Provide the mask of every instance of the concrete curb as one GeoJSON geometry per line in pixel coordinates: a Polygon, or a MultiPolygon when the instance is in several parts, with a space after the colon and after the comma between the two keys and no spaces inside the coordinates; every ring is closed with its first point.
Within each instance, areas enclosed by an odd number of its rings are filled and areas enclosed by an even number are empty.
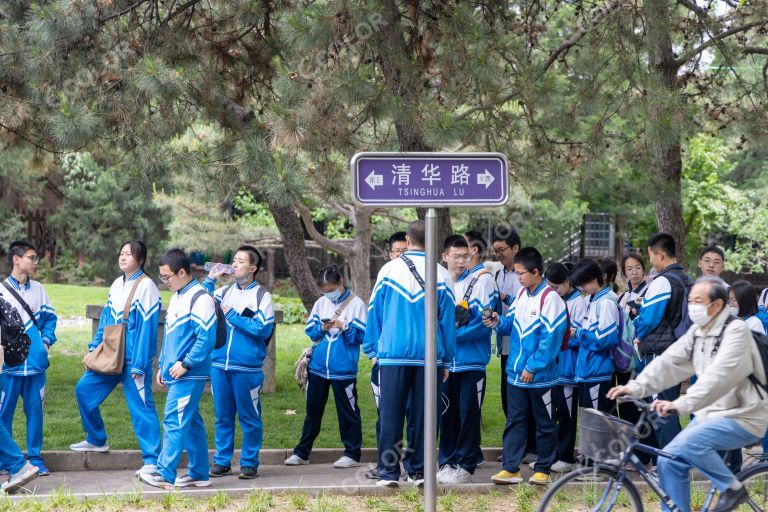
{"type": "MultiPolygon", "coordinates": [[[[137,469],[143,465],[141,452],[137,450],[113,450],[107,453],[87,452],[59,451],[43,452],[42,455],[49,470],[58,472],[67,471],[92,471],[123,470],[137,469]]],[[[259,458],[261,465],[282,465],[285,459],[292,454],[292,449],[262,449],[259,458]]],[[[343,449],[328,449],[321,448],[313,450],[310,459],[312,464],[325,464],[332,463],[343,456],[343,449]]],[[[366,463],[375,463],[377,459],[377,450],[373,448],[363,448],[361,462],[366,463]]],[[[501,448],[483,448],[485,460],[494,461],[501,453],[501,448]]],[[[232,463],[235,467],[240,465],[240,450],[235,450],[232,463]]],[[[186,464],[186,456],[184,456],[180,467],[186,464]]],[[[210,449],[209,453],[212,457],[214,452],[210,449]]]]}

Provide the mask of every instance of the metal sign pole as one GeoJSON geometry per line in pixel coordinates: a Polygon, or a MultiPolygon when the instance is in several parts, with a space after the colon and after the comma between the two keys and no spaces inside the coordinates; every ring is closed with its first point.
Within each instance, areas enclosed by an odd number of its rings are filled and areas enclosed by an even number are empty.
{"type": "Polygon", "coordinates": [[[424,512],[436,512],[437,464],[436,444],[437,438],[437,400],[438,386],[437,363],[437,270],[436,266],[438,249],[437,244],[438,218],[435,208],[428,208],[425,219],[425,270],[426,278],[425,301],[425,333],[424,394],[424,512]]]}

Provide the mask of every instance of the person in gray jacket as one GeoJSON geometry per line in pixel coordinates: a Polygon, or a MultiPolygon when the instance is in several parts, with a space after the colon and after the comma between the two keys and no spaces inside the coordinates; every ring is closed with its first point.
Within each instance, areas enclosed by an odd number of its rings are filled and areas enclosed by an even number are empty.
{"type": "MultiPolygon", "coordinates": [[[[698,279],[689,294],[689,314],[694,325],[662,354],[653,360],[636,379],[610,390],[608,396],[613,399],[625,394],[643,399],[679,383],[695,374],[699,377],[686,394],[673,401],[655,400],[650,407],[662,416],[674,414],[681,416],[695,412],[695,419],[662,450],[676,456],[678,460],[659,458],[658,467],[661,485],[683,512],[690,511],[690,469],[695,468],[708,477],[721,495],[713,512],[720,512],[733,509],[747,500],[747,491],[726,465],[718,451],[732,450],[760,442],[768,426],[768,400],[764,399],[765,393],[748,379],[753,373],[760,383],[766,383],[766,373],[756,344],[747,323],[732,316],[725,283],[717,277],[705,276],[698,279]]],[[[663,503],[662,510],[668,510],[663,503]]]]}

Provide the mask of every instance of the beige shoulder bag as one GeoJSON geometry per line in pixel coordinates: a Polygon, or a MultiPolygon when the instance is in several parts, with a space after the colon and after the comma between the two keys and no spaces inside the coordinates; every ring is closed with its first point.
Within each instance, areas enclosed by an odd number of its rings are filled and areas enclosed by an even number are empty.
{"type": "Polygon", "coordinates": [[[125,354],[126,332],[131,305],[140,282],[148,276],[142,275],[135,283],[125,304],[122,317],[122,322],[118,324],[104,327],[102,342],[92,351],[87,354],[83,361],[87,369],[96,373],[110,375],[122,374],[125,358],[125,354]]]}

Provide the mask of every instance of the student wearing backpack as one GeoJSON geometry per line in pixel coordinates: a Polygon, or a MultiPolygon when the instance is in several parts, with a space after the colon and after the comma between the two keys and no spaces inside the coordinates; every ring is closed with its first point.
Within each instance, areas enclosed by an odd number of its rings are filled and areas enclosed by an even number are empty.
{"type": "Polygon", "coordinates": [[[335,468],[351,468],[360,466],[362,439],[361,419],[357,396],[357,376],[360,347],[364,339],[367,317],[366,304],[349,289],[335,264],[321,269],[318,281],[323,294],[315,303],[307,321],[305,332],[314,344],[308,367],[308,378],[306,390],[306,413],[301,439],[284,463],[289,466],[308,465],[313,443],[320,433],[322,419],[330,390],[333,391],[341,440],[344,445],[344,455],[333,464],[335,468]]]}
{"type": "Polygon", "coordinates": [[[31,343],[26,362],[17,366],[3,365],[3,398],[0,407],[0,418],[6,430],[12,435],[13,418],[19,398],[21,397],[26,420],[27,458],[31,464],[37,467],[41,476],[49,474],[41,454],[43,439],[43,403],[45,394],[46,372],[49,365],[48,352],[57,339],[55,333],[57,317],[48,297],[41,283],[30,278],[37,273],[39,258],[35,247],[27,241],[17,241],[10,244],[8,251],[8,262],[12,270],[0,289],[3,297],[19,314],[31,343]]]}
{"type": "Polygon", "coordinates": [[[671,414],[681,416],[696,412],[695,419],[676,437],[663,447],[664,452],[677,456],[676,460],[658,458],[658,469],[661,485],[683,512],[690,511],[690,477],[692,468],[698,469],[720,493],[718,501],[712,512],[731,511],[748,499],[747,490],[724,462],[719,452],[738,449],[761,441],[768,427],[768,401],[766,397],[766,370],[763,362],[766,355],[743,320],[732,318],[725,285],[718,277],[704,276],[698,279],[689,294],[689,312],[694,325],[663,353],[650,362],[643,372],[627,385],[614,388],[608,393],[611,399],[627,394],[640,398],[659,396],[659,392],[696,374],[699,380],[689,387],[686,394],[674,400],[654,399],[651,408],[664,416],[671,414]]]}
{"type": "MultiPolygon", "coordinates": [[[[636,337],[635,344],[640,355],[637,372],[641,373],[644,367],[661,354],[686,332],[691,323],[687,308],[687,299],[691,284],[691,280],[676,259],[676,243],[674,237],[667,233],[657,233],[648,239],[647,248],[650,263],[657,273],[644,296],[639,314],[633,321],[636,337]]],[[[681,430],[678,417],[666,417],[654,423],[654,429],[658,443],[663,446],[669,443],[681,430]]],[[[680,383],[659,392],[658,399],[670,401],[676,400],[680,395],[680,383]]]]}
{"type": "MultiPolygon", "coordinates": [[[[406,405],[411,399],[414,430],[413,451],[406,469],[409,473],[408,481],[417,485],[423,484],[424,458],[424,316],[425,238],[425,223],[421,220],[410,223],[406,233],[408,249],[402,256],[385,264],[379,272],[369,303],[363,350],[370,359],[375,358],[379,365],[381,426],[378,441],[378,486],[399,487],[401,449],[406,405]]],[[[453,359],[455,351],[455,302],[452,281],[446,269],[435,262],[437,275],[437,347],[438,383],[448,379],[448,365],[453,359]]]]}
{"type": "Polygon", "coordinates": [[[579,347],[576,332],[581,328],[587,312],[587,306],[584,296],[571,285],[570,278],[570,271],[563,263],[553,263],[548,266],[545,275],[546,283],[556,291],[565,302],[568,313],[570,334],[566,349],[562,349],[558,355],[560,378],[554,394],[558,437],[557,461],[551,466],[551,471],[558,473],[564,473],[574,470],[578,465],[574,451],[577,434],[577,425],[579,402],[579,396],[576,379],[576,370],[579,347]]]}
{"type": "Polygon", "coordinates": [[[495,309],[498,295],[493,277],[481,263],[469,268],[470,259],[468,242],[464,237],[453,235],[447,238],[443,245],[442,259],[455,283],[455,293],[459,303],[456,308],[456,349],[454,359],[448,363],[449,377],[443,385],[444,399],[447,405],[445,411],[441,416],[439,454],[440,471],[437,476],[439,484],[461,484],[471,482],[477,465],[480,448],[481,410],[482,396],[486,378],[486,367],[490,359],[491,332],[483,325],[483,311],[489,312],[495,309]]]}
{"type": "Polygon", "coordinates": [[[262,257],[254,247],[244,244],[235,251],[232,261],[234,283],[215,290],[216,281],[225,273],[223,268],[213,267],[202,285],[214,298],[222,314],[226,329],[217,336],[226,335],[224,340],[218,340],[212,355],[211,384],[214,400],[215,422],[215,452],[209,473],[210,477],[221,477],[231,473],[231,461],[234,451],[235,417],[237,415],[243,434],[239,479],[253,479],[258,475],[259,455],[263,437],[263,428],[261,410],[261,390],[264,382],[263,363],[274,327],[274,316],[271,294],[255,280],[262,263],[262,257]]]}
{"type": "Polygon", "coordinates": [[[153,359],[157,352],[157,334],[161,303],[160,295],[156,285],[145,273],[144,267],[147,256],[147,247],[143,241],[134,240],[123,243],[118,258],[118,265],[122,273],[111,285],[107,301],[101,315],[97,332],[88,346],[89,353],[95,350],[103,341],[105,327],[123,323],[123,316],[126,303],[132,295],[125,333],[125,359],[122,373],[114,375],[103,374],[86,369],[75,389],[81,420],[86,436],[84,441],[70,445],[70,450],[85,452],[109,452],[105,427],[99,408],[115,388],[121,383],[137,440],[142,453],[143,465],[135,474],[154,472],[160,451],[160,426],[152,395],[153,359]]]}
{"type": "Polygon", "coordinates": [[[534,475],[527,481],[536,485],[547,485],[550,481],[550,468],[557,454],[557,425],[554,419],[553,400],[554,391],[559,381],[559,369],[557,359],[568,327],[565,303],[555,291],[548,287],[543,277],[543,258],[534,247],[523,248],[514,258],[515,272],[523,287],[504,318],[495,313],[484,322],[487,327],[495,329],[498,335],[511,335],[510,352],[507,369],[508,397],[508,414],[503,436],[503,457],[502,470],[492,477],[492,482],[498,484],[522,483],[520,468],[527,442],[528,420],[531,415],[535,418],[537,455],[534,475]]]}
{"type": "Polygon", "coordinates": [[[211,354],[216,343],[217,321],[216,307],[213,297],[191,276],[191,259],[181,249],[172,249],[165,252],[159,260],[159,278],[173,293],[167,311],[163,343],[158,363],[157,384],[168,388],[163,421],[163,441],[156,472],[139,474],[140,481],[152,486],[167,489],[210,486],[207,441],[204,423],[199,411],[199,403],[211,371],[211,354]],[[177,470],[183,451],[188,455],[188,472],[177,479],[177,470]]]}
{"type": "Polygon", "coordinates": [[[752,284],[745,280],[740,280],[733,283],[728,292],[729,298],[728,302],[733,315],[745,321],[752,331],[766,334],[766,324],[761,317],[762,315],[758,308],[758,300],[756,292],[752,284]]]}
{"type": "Polygon", "coordinates": [[[605,396],[612,386],[615,367],[611,350],[617,346],[620,340],[619,333],[621,319],[619,306],[613,297],[611,288],[605,284],[603,271],[594,260],[584,259],[577,263],[571,272],[572,285],[586,294],[587,307],[586,318],[575,334],[579,348],[576,369],[576,380],[579,391],[580,407],[596,409],[605,412],[611,412],[615,404],[605,396]]]}

